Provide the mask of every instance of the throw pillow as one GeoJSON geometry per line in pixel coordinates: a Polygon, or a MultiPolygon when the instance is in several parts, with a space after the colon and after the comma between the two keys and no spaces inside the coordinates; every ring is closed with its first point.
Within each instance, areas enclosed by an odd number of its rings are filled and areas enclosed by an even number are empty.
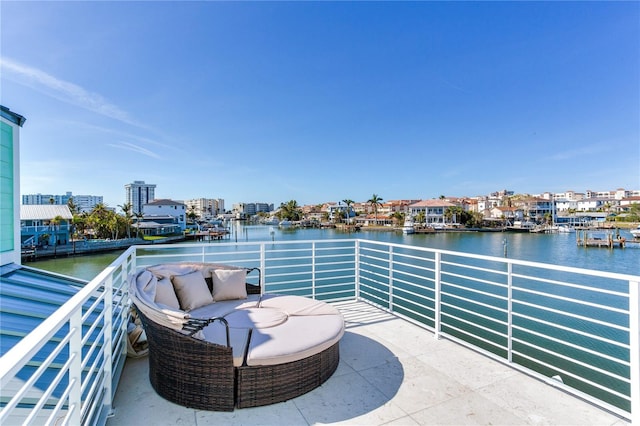
{"type": "Polygon", "coordinates": [[[214,301],[246,299],[247,295],[245,283],[246,281],[246,272],[243,268],[238,270],[232,269],[217,269],[212,272],[213,289],[212,293],[214,301]]]}
{"type": "Polygon", "coordinates": [[[188,311],[213,303],[214,301],[203,276],[200,271],[196,271],[183,275],[177,275],[170,277],[181,308],[186,311],[188,311]]]}
{"type": "Polygon", "coordinates": [[[156,303],[160,303],[177,310],[180,309],[180,304],[170,278],[168,277],[159,277],[157,281],[155,300],[156,303]]]}

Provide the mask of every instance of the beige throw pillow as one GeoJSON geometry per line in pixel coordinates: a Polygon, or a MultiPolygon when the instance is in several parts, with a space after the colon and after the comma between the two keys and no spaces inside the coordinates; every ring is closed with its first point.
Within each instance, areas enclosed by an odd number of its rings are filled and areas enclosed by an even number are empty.
{"type": "Polygon", "coordinates": [[[177,275],[170,277],[181,308],[186,311],[188,311],[213,303],[214,301],[203,276],[200,271],[196,271],[183,275],[177,275]]]}
{"type": "Polygon", "coordinates": [[[155,300],[156,303],[162,304],[176,310],[180,309],[180,304],[170,278],[168,277],[159,277],[157,281],[155,300]]]}
{"type": "Polygon", "coordinates": [[[243,269],[238,270],[222,269],[217,269],[212,271],[212,275],[213,289],[212,294],[215,301],[247,299],[247,295],[245,283],[246,279],[246,271],[243,269]]]}

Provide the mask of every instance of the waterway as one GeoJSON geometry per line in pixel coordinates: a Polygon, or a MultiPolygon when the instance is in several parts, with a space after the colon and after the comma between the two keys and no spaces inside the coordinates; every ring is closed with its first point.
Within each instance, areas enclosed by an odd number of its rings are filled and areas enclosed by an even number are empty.
{"type": "MultiPolygon", "coordinates": [[[[576,234],[543,234],[488,232],[444,232],[432,234],[423,234],[403,235],[400,231],[386,230],[363,230],[356,232],[346,232],[335,229],[302,229],[260,225],[245,225],[240,222],[232,222],[231,233],[228,239],[216,240],[206,244],[218,244],[222,243],[296,240],[316,240],[336,238],[358,238],[393,243],[501,257],[560,265],[627,274],[640,275],[640,243],[629,243],[625,249],[591,248],[580,247],[576,243],[576,234]]],[[[89,280],[93,278],[118,257],[121,252],[111,252],[98,254],[42,260],[28,263],[29,266],[55,272],[74,277],[89,280]]],[[[620,234],[629,241],[633,238],[627,231],[621,230],[620,234]]],[[[189,242],[180,244],[194,244],[189,242]]]]}

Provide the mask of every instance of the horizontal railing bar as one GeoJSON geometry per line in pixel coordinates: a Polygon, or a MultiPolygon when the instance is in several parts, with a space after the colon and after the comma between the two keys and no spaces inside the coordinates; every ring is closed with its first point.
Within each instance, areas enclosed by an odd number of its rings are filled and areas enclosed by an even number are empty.
{"type": "Polygon", "coordinates": [[[472,293],[477,294],[483,295],[497,300],[503,301],[507,301],[509,297],[497,294],[496,294],[481,290],[476,289],[466,286],[464,286],[446,281],[441,280],[442,286],[450,287],[459,289],[467,291],[472,293]]]}
{"type": "MultiPolygon", "coordinates": [[[[60,413],[64,405],[65,401],[69,401],[69,396],[73,385],[77,382],[77,379],[71,379],[70,382],[70,386],[67,387],[62,395],[62,396],[54,408],[54,409],[48,420],[48,424],[54,424],[50,423],[55,417],[56,413],[60,413]]],[[[72,415],[77,408],[76,404],[69,404],[68,408],[67,406],[67,411],[63,420],[62,426],[68,425],[72,417],[72,415]]]]}
{"type": "Polygon", "coordinates": [[[420,279],[432,283],[436,282],[433,278],[422,276],[416,274],[410,273],[403,271],[394,271],[394,279],[400,282],[402,282],[413,286],[425,288],[431,288],[425,286],[421,284],[414,283],[398,277],[398,275],[402,275],[404,277],[410,277],[420,279]]]}
{"type": "Polygon", "coordinates": [[[585,378],[581,376],[577,375],[573,373],[549,364],[541,360],[533,358],[525,354],[515,350],[513,352],[518,355],[524,358],[556,371],[557,372],[573,378],[589,385],[600,389],[627,401],[631,399],[626,395],[585,378]]]}
{"type": "Polygon", "coordinates": [[[397,287],[394,291],[394,298],[400,297],[397,292],[400,291],[403,293],[409,294],[414,296],[419,300],[426,301],[435,302],[435,299],[428,296],[422,295],[412,291],[405,289],[397,289],[397,287]]]}
{"type": "MultiPolygon", "coordinates": [[[[499,319],[464,308],[445,302],[441,302],[442,305],[479,317],[485,319],[502,326],[508,326],[507,322],[499,319]]],[[[453,318],[459,318],[451,314],[447,314],[453,318]]],[[[445,315],[444,311],[442,314],[445,315]]],[[[506,333],[504,336],[506,337],[506,333]]]]}
{"type": "Polygon", "coordinates": [[[498,344],[480,336],[474,335],[449,323],[442,322],[443,327],[445,324],[446,326],[463,334],[474,338],[502,350],[506,350],[506,348],[498,344]]]}
{"type": "Polygon", "coordinates": [[[95,312],[97,307],[103,303],[105,297],[104,292],[105,291],[99,292],[97,291],[95,294],[95,299],[91,305],[86,309],[82,316],[82,322],[85,322],[92,313],[95,312]]]}
{"type": "MultiPolygon", "coordinates": [[[[49,367],[62,350],[68,343],[71,337],[71,333],[67,333],[61,340],[36,370],[24,383],[8,402],[0,413],[0,424],[4,424],[6,420],[5,416],[8,416],[9,412],[16,407],[35,383],[49,367]]],[[[3,389],[7,387],[8,383],[2,385],[3,389]]]]}
{"type": "Polygon", "coordinates": [[[594,319],[581,315],[574,314],[564,311],[557,309],[551,308],[517,299],[514,299],[513,302],[522,305],[531,307],[549,312],[551,312],[565,316],[578,319],[589,322],[595,324],[606,326],[612,328],[623,331],[629,331],[629,327],[620,326],[616,324],[610,323],[603,321],[594,319]]]}
{"type": "MultiPolygon", "coordinates": [[[[99,313],[95,320],[88,330],[85,332],[81,342],[82,345],[86,345],[91,337],[92,333],[101,325],[101,320],[104,320],[104,318],[106,314],[104,310],[103,311],[99,313]]],[[[86,320],[82,322],[85,324],[86,320]]]]}
{"type": "Polygon", "coordinates": [[[560,325],[552,322],[529,316],[521,313],[514,312],[511,314],[515,317],[518,317],[530,320],[531,321],[543,324],[562,330],[570,332],[586,337],[606,343],[617,346],[624,349],[628,349],[631,347],[627,344],[609,339],[590,333],[560,325]]]}
{"type": "MultiPolygon", "coordinates": [[[[456,262],[447,261],[443,260],[440,264],[462,268],[461,269],[477,271],[486,272],[493,274],[505,276],[507,275],[507,271],[500,271],[495,269],[491,269],[483,267],[472,265],[461,264],[456,262]]],[[[443,273],[446,271],[442,271],[443,273]]]]}
{"type": "MultiPolygon", "coordinates": [[[[456,320],[480,329],[497,336],[502,337],[506,339],[508,337],[507,334],[498,331],[476,323],[470,321],[460,317],[450,314],[446,312],[441,312],[441,316],[456,320]]],[[[446,324],[450,324],[445,322],[444,322],[446,324]]]]}
{"type": "MultiPolygon", "coordinates": [[[[588,348],[583,346],[579,345],[542,333],[516,325],[511,326],[515,329],[547,339],[563,345],[600,357],[627,367],[631,365],[629,362],[619,358],[613,357],[609,355],[588,348]]],[[[534,347],[538,347],[535,345],[528,345],[534,347]]]]}
{"type": "MultiPolygon", "coordinates": [[[[105,334],[105,330],[101,328],[101,330],[96,337],[96,339],[92,345],[90,345],[88,350],[83,356],[83,360],[81,366],[82,369],[84,369],[89,361],[95,349],[102,350],[102,345],[98,344],[104,341],[105,334]]],[[[86,334],[85,337],[86,338],[90,335],[86,334]]],[[[86,346],[83,342],[82,347],[86,346]]]]}
{"type": "Polygon", "coordinates": [[[513,289],[519,291],[526,293],[547,297],[552,299],[565,301],[575,303],[584,306],[588,306],[597,308],[605,310],[612,312],[620,313],[628,315],[629,311],[625,309],[621,309],[609,306],[591,302],[583,301],[577,299],[564,296],[554,295],[544,292],[518,287],[513,289]]]}
{"type": "Polygon", "coordinates": [[[533,276],[513,273],[513,277],[521,278],[527,280],[538,282],[542,282],[559,286],[583,290],[590,291],[595,293],[599,293],[618,296],[626,298],[628,297],[628,293],[621,292],[607,289],[577,284],[533,276]]]}
{"type": "MultiPolygon", "coordinates": [[[[60,370],[54,377],[48,387],[44,390],[37,403],[32,410],[31,416],[35,416],[49,400],[53,392],[65,376],[67,373],[73,361],[77,358],[78,354],[73,353],[69,357],[60,370]]],[[[71,380],[69,384],[66,388],[66,390],[70,390],[75,382],[71,380]]],[[[32,421],[28,418],[26,423],[30,423],[32,421]]],[[[64,400],[63,398],[59,398],[60,401],[64,400]]]]}
{"type": "MultiPolygon", "coordinates": [[[[425,298],[420,298],[417,300],[408,299],[405,297],[394,293],[393,297],[394,303],[394,304],[398,305],[397,301],[395,300],[400,300],[410,304],[418,306],[422,308],[427,309],[431,311],[435,311],[435,309],[424,304],[422,303],[429,300],[430,299],[425,298]]],[[[403,309],[406,306],[402,306],[403,309]]]]}
{"type": "Polygon", "coordinates": [[[506,290],[508,285],[493,281],[477,278],[450,272],[445,271],[441,271],[441,275],[443,276],[461,278],[473,282],[481,283],[489,285],[500,288],[506,290]]]}
{"type": "MultiPolygon", "coordinates": [[[[104,369],[104,361],[105,361],[103,357],[98,356],[94,359],[92,364],[86,371],[83,366],[83,371],[86,375],[86,377],[91,377],[96,370],[98,366],[104,369]]],[[[89,395],[93,395],[93,392],[90,390],[96,385],[96,381],[84,381],[81,384],[81,391],[83,395],[86,390],[88,385],[92,385],[88,394],[89,395]]]]}
{"type": "Polygon", "coordinates": [[[497,306],[488,304],[483,302],[481,302],[451,293],[445,291],[441,291],[441,295],[445,295],[458,300],[462,300],[467,302],[473,305],[480,306],[496,311],[504,313],[508,313],[508,310],[505,308],[501,308],[497,306]]]}
{"type": "MultiPolygon", "coordinates": [[[[596,371],[602,374],[610,377],[614,379],[628,383],[631,381],[629,379],[614,373],[605,370],[570,357],[549,349],[535,345],[532,345],[521,339],[513,337],[513,342],[518,342],[525,346],[545,353],[565,360],[578,365],[586,368],[593,371],[596,371]]],[[[537,357],[533,359],[538,359],[537,357]]]]}
{"type": "MultiPolygon", "coordinates": [[[[430,272],[434,272],[434,269],[430,268],[426,266],[419,265],[412,263],[408,263],[403,260],[405,259],[398,259],[406,257],[405,255],[394,252],[394,256],[392,264],[393,267],[398,266],[404,266],[422,271],[430,272]]],[[[412,256],[410,259],[421,260],[427,260],[412,256]]],[[[397,272],[403,272],[402,270],[397,272]]]]}

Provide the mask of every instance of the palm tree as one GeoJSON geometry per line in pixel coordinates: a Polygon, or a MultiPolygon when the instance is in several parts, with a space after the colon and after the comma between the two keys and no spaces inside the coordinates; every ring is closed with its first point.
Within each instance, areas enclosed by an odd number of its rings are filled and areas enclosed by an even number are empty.
{"type": "Polygon", "coordinates": [[[126,223],[127,235],[128,238],[131,238],[130,233],[130,227],[132,220],[133,216],[132,211],[132,203],[126,203],[123,205],[118,205],[121,209],[123,211],[126,223]]]}
{"type": "Polygon", "coordinates": [[[397,226],[398,225],[404,223],[405,217],[405,213],[399,211],[395,211],[391,216],[397,226]]]}
{"type": "Polygon", "coordinates": [[[426,215],[425,211],[421,211],[415,215],[415,222],[419,224],[422,224],[426,222],[426,215]]]}
{"type": "Polygon", "coordinates": [[[353,205],[354,201],[350,199],[346,199],[341,201],[346,204],[347,208],[347,213],[346,218],[347,216],[347,222],[349,223],[351,222],[351,218],[350,214],[351,210],[351,205],[353,205]]]}
{"type": "Polygon", "coordinates": [[[302,215],[302,211],[298,205],[296,200],[291,200],[286,203],[281,203],[280,207],[279,212],[280,219],[284,219],[292,221],[296,221],[300,219],[302,215]]]}
{"type": "Polygon", "coordinates": [[[374,212],[376,226],[378,222],[377,217],[378,207],[383,205],[380,203],[384,200],[376,194],[374,192],[371,199],[367,201],[367,203],[372,205],[374,212]]]}
{"type": "Polygon", "coordinates": [[[73,199],[72,197],[68,199],[67,204],[72,214],[72,215],[76,215],[78,212],[78,208],[73,201],[73,199]]]}

